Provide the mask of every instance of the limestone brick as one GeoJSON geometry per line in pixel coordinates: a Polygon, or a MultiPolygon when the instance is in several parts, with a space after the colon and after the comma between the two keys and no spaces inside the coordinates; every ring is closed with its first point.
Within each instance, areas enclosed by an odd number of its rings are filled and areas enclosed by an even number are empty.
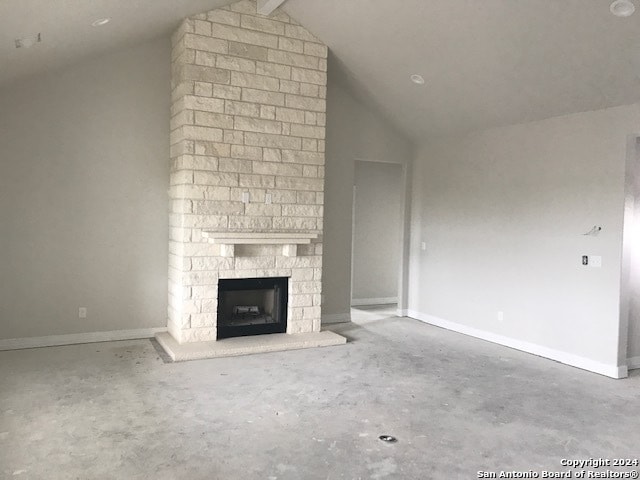
{"type": "Polygon", "coordinates": [[[273,227],[273,223],[272,218],[266,217],[238,216],[229,216],[229,229],[251,229],[260,231],[261,230],[267,230],[273,227]]]}
{"type": "Polygon", "coordinates": [[[211,22],[222,24],[225,24],[233,26],[240,26],[240,14],[221,9],[217,9],[207,13],[207,19],[211,22]]]}
{"type": "MultiPolygon", "coordinates": [[[[208,112],[195,111],[195,124],[199,126],[206,126],[215,127],[223,129],[233,128],[233,117],[228,115],[208,112]]],[[[310,135],[304,135],[307,136],[312,136],[310,135]]]]}
{"type": "Polygon", "coordinates": [[[268,269],[275,268],[275,257],[269,257],[239,257],[235,258],[235,268],[240,270],[245,269],[268,269]]]}
{"type": "Polygon", "coordinates": [[[283,205],[282,216],[296,216],[303,217],[301,216],[312,217],[321,217],[323,214],[323,207],[316,205],[283,205]]]}
{"type": "Polygon", "coordinates": [[[252,117],[260,117],[260,109],[261,105],[256,103],[250,103],[237,101],[227,100],[225,103],[225,113],[233,115],[240,115],[252,117]]]}
{"type": "Polygon", "coordinates": [[[220,113],[224,112],[224,99],[211,98],[192,96],[188,95],[183,98],[183,102],[184,108],[189,109],[198,110],[207,112],[220,113]]]}
{"type": "MultiPolygon", "coordinates": [[[[250,45],[243,43],[230,41],[228,44],[228,54],[244,58],[255,60],[261,60],[266,61],[268,57],[268,49],[262,46],[250,45]]],[[[223,53],[227,53],[227,52],[220,52],[223,53]]]]}
{"type": "Polygon", "coordinates": [[[239,174],[239,187],[244,187],[272,188],[276,186],[276,180],[274,176],[270,175],[239,174]]]}
{"type": "Polygon", "coordinates": [[[269,48],[267,55],[267,60],[270,62],[287,65],[317,70],[319,67],[319,58],[310,56],[269,48]]]}
{"type": "Polygon", "coordinates": [[[223,257],[194,257],[192,260],[192,271],[202,271],[225,270],[233,268],[234,260],[233,258],[223,257]]]}
{"type": "MultiPolygon", "coordinates": [[[[195,54],[195,64],[198,65],[211,67],[215,67],[217,59],[217,54],[211,53],[210,52],[196,51],[195,54]]],[[[200,81],[196,83],[201,83],[200,81]]]]}
{"type": "Polygon", "coordinates": [[[302,231],[316,230],[318,225],[316,218],[308,217],[273,217],[273,227],[277,229],[287,230],[302,231]]]}
{"type": "Polygon", "coordinates": [[[290,92],[293,93],[300,93],[300,95],[312,97],[320,97],[320,89],[319,85],[312,84],[308,83],[300,83],[300,87],[299,92],[290,92]]]}
{"type": "Polygon", "coordinates": [[[225,173],[202,171],[195,171],[194,176],[194,183],[201,185],[230,186],[238,186],[238,173],[225,173]]]}
{"type": "Polygon", "coordinates": [[[290,94],[287,94],[285,98],[285,105],[290,108],[295,108],[305,110],[320,112],[326,112],[326,102],[322,99],[313,98],[290,94]]]}
{"type": "MultiPolygon", "coordinates": [[[[207,156],[212,159],[216,158],[214,157],[224,156],[228,157],[230,154],[230,145],[228,144],[217,142],[199,141],[195,143],[195,154],[199,156],[207,156]]],[[[212,163],[211,166],[207,168],[199,168],[206,170],[215,170],[218,168],[212,163]]]]}
{"type": "Polygon", "coordinates": [[[219,166],[218,170],[221,172],[238,173],[252,173],[252,163],[250,160],[246,160],[233,158],[219,158],[219,166]]]}
{"type": "Polygon", "coordinates": [[[276,148],[292,149],[299,150],[301,147],[301,139],[299,138],[281,135],[257,133],[253,132],[248,132],[244,134],[245,143],[246,145],[276,148]]]}
{"type": "Polygon", "coordinates": [[[321,71],[304,69],[302,68],[292,67],[291,72],[291,79],[295,81],[318,85],[326,85],[327,80],[326,73],[321,71]]]}
{"type": "Polygon", "coordinates": [[[214,201],[208,200],[198,200],[193,202],[193,213],[199,215],[220,215],[239,214],[244,211],[244,205],[240,202],[225,201],[219,200],[214,201]]]}
{"type": "Polygon", "coordinates": [[[262,75],[283,79],[290,80],[291,78],[292,67],[286,65],[257,61],[256,66],[255,73],[262,75]]]}
{"type": "Polygon", "coordinates": [[[263,160],[266,162],[281,162],[282,160],[281,150],[272,148],[263,148],[263,160]]]}
{"type": "Polygon", "coordinates": [[[322,44],[311,42],[304,42],[304,46],[303,50],[304,54],[326,58],[328,53],[328,50],[326,46],[322,44]]]}
{"type": "Polygon", "coordinates": [[[274,35],[223,24],[214,24],[212,30],[211,36],[215,38],[227,40],[249,44],[273,48],[277,48],[278,44],[278,37],[274,35]]]}
{"type": "Polygon", "coordinates": [[[212,84],[212,96],[221,99],[236,100],[240,100],[241,96],[241,88],[227,85],[217,84],[212,84]]]}
{"type": "Polygon", "coordinates": [[[260,118],[269,119],[273,120],[275,117],[276,107],[272,106],[265,105],[261,105],[260,108],[260,118]]]}
{"type": "Polygon", "coordinates": [[[237,145],[232,145],[230,150],[230,156],[233,158],[245,159],[250,160],[262,160],[262,148],[258,147],[241,146],[237,145]]]}
{"type": "Polygon", "coordinates": [[[272,195],[272,199],[273,203],[287,204],[296,203],[296,191],[286,190],[269,190],[272,195]]]}
{"type": "Polygon", "coordinates": [[[262,17],[255,16],[255,12],[252,11],[253,15],[241,15],[241,22],[240,26],[247,29],[259,31],[276,35],[284,35],[285,31],[285,25],[281,22],[275,21],[262,17]]]}
{"type": "Polygon", "coordinates": [[[209,36],[190,34],[192,33],[186,33],[183,40],[185,48],[208,52],[225,54],[229,53],[229,47],[228,42],[209,36]]]}
{"type": "Polygon", "coordinates": [[[280,121],[288,122],[293,123],[299,123],[303,124],[305,121],[305,112],[301,110],[290,109],[288,108],[276,107],[276,119],[280,121]]]}
{"type": "Polygon", "coordinates": [[[216,316],[215,312],[213,313],[198,313],[192,314],[190,319],[191,323],[191,328],[214,327],[216,324],[216,316]]]}
{"type": "Polygon", "coordinates": [[[218,294],[217,283],[215,286],[211,286],[207,285],[203,286],[194,286],[190,288],[191,294],[192,294],[192,298],[197,299],[207,299],[216,300],[217,305],[217,298],[218,294]]]}
{"type": "Polygon", "coordinates": [[[245,211],[246,215],[253,216],[282,216],[282,206],[278,204],[251,203],[246,205],[245,211]]]}
{"type": "Polygon", "coordinates": [[[304,42],[301,40],[291,38],[281,37],[279,38],[278,49],[282,50],[301,54],[304,53],[304,42]]]}
{"type": "Polygon", "coordinates": [[[264,162],[265,161],[258,161],[253,163],[253,173],[268,175],[275,175],[297,177],[303,176],[303,165],[288,164],[264,162]]]}
{"type": "Polygon", "coordinates": [[[311,42],[319,43],[323,43],[316,37],[303,27],[294,25],[285,25],[285,34],[287,37],[294,38],[311,42]]]}
{"type": "Polygon", "coordinates": [[[308,192],[304,191],[306,192],[296,192],[296,201],[290,203],[303,204],[316,204],[316,192],[308,192]]]}
{"type": "Polygon", "coordinates": [[[244,144],[244,132],[235,130],[224,130],[224,134],[223,138],[225,143],[232,144],[240,145],[244,144]]]}
{"type": "Polygon", "coordinates": [[[242,0],[231,4],[226,7],[228,9],[235,12],[256,15],[257,13],[256,5],[255,1],[246,0],[242,0]]]}
{"type": "Polygon", "coordinates": [[[212,84],[207,82],[194,82],[194,94],[198,96],[212,97],[213,93],[212,84]]]}
{"type": "Polygon", "coordinates": [[[267,76],[235,71],[231,71],[230,74],[230,84],[234,86],[246,87],[254,89],[267,90],[265,91],[278,92],[279,90],[279,79],[267,76]]]}
{"type": "Polygon", "coordinates": [[[291,135],[296,136],[310,138],[323,139],[325,135],[325,128],[316,126],[306,125],[293,124],[291,127],[291,135]]]}
{"type": "MultiPolygon", "coordinates": [[[[216,55],[216,61],[215,66],[219,68],[224,69],[232,70],[242,72],[255,73],[256,69],[256,63],[252,60],[229,56],[221,55],[216,55]]],[[[230,84],[234,85],[233,80],[230,84]]]]}
{"type": "Polygon", "coordinates": [[[274,134],[282,134],[282,126],[281,122],[269,120],[246,117],[236,116],[234,122],[234,129],[241,130],[247,132],[252,132],[274,134]]]}
{"type": "Polygon", "coordinates": [[[242,94],[241,98],[243,101],[269,105],[281,106],[285,106],[285,94],[278,92],[270,92],[249,88],[242,88],[242,94]]]}
{"type": "Polygon", "coordinates": [[[318,148],[318,144],[316,139],[303,138],[302,141],[302,150],[306,151],[317,152],[318,148]]]}
{"type": "Polygon", "coordinates": [[[287,149],[282,151],[282,161],[286,163],[300,163],[314,165],[320,165],[324,164],[324,154],[320,153],[294,150],[287,149]]]}
{"type": "Polygon", "coordinates": [[[300,83],[298,82],[289,80],[281,79],[280,82],[280,92],[287,93],[296,94],[300,94],[300,83]]]}

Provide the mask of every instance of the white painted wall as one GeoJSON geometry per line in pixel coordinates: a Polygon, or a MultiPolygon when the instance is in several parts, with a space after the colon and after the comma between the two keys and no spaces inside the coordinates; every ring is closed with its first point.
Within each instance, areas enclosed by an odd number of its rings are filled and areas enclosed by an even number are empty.
{"type": "Polygon", "coordinates": [[[167,282],[167,206],[170,85],[169,80],[170,45],[167,38],[84,62],[73,67],[21,82],[0,90],[0,279],[0,339],[166,326],[167,282]],[[88,307],[88,319],[78,319],[78,306],[88,307]]]}
{"type": "Polygon", "coordinates": [[[397,301],[399,268],[401,255],[400,232],[402,225],[402,166],[397,164],[355,161],[355,191],[353,233],[353,271],[352,294],[353,304],[393,303],[397,301]]]}
{"type": "Polygon", "coordinates": [[[327,101],[327,111],[324,228],[323,281],[323,293],[324,297],[322,309],[323,321],[345,320],[349,318],[351,295],[350,281],[351,275],[352,208],[352,188],[354,183],[355,159],[393,162],[405,165],[411,164],[413,152],[411,143],[400,134],[375,111],[359,101],[333,77],[330,62],[327,101]]]}
{"type": "Polygon", "coordinates": [[[414,166],[411,264],[409,302],[411,315],[428,320],[446,320],[449,326],[591,369],[609,374],[625,361],[618,359],[620,276],[626,145],[628,135],[639,131],[640,107],[633,105],[554,118],[538,122],[493,129],[457,138],[440,139],[422,147],[414,166]],[[585,254],[603,256],[601,269],[582,267],[580,257],[585,254]],[[597,238],[581,235],[596,224],[604,229],[597,238]],[[427,251],[420,251],[419,241],[426,241],[427,251]],[[504,311],[504,321],[498,321],[498,311],[504,311]]]}
{"type": "Polygon", "coordinates": [[[629,218],[625,217],[625,229],[628,229],[628,238],[625,238],[625,247],[629,249],[630,261],[628,290],[628,334],[627,338],[628,348],[627,355],[632,361],[634,368],[640,368],[640,138],[632,144],[635,148],[631,157],[632,166],[627,171],[629,176],[628,181],[631,188],[627,191],[632,195],[633,209],[629,218]]]}

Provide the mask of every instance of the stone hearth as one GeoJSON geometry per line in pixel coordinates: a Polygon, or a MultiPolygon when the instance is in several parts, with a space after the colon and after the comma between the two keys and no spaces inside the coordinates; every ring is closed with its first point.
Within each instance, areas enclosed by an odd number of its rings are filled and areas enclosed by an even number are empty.
{"type": "MultiPolygon", "coordinates": [[[[255,1],[244,0],[225,7],[185,19],[172,37],[172,76],[169,283],[168,335],[158,337],[165,348],[194,343],[249,342],[251,352],[272,350],[280,334],[263,335],[250,339],[226,339],[217,342],[218,283],[220,279],[286,277],[288,282],[287,335],[305,334],[305,338],[298,343],[290,337],[281,342],[283,349],[314,345],[313,334],[320,335],[321,301],[327,47],[323,43],[282,11],[276,10],[269,18],[257,14],[255,1]]],[[[344,343],[344,339],[331,337],[329,344],[344,343]]],[[[232,351],[220,345],[205,350],[232,351]]],[[[322,332],[325,343],[331,332],[322,332]]]]}

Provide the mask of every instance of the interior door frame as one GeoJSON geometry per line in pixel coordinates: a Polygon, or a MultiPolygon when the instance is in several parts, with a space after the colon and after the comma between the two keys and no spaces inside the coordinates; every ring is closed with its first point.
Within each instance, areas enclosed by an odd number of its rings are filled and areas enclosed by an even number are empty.
{"type": "Polygon", "coordinates": [[[352,206],[351,262],[350,302],[353,302],[353,279],[355,220],[356,181],[355,174],[355,170],[356,162],[378,163],[395,165],[401,167],[401,197],[399,242],[401,251],[399,256],[398,275],[398,291],[397,316],[406,316],[408,307],[408,282],[410,235],[410,207],[411,197],[410,184],[411,167],[410,163],[405,163],[364,158],[355,158],[354,164],[352,206]]]}

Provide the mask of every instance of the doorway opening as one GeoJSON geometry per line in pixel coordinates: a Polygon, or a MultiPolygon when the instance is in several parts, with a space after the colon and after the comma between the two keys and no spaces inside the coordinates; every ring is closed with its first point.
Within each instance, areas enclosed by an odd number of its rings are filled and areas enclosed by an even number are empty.
{"type": "Polygon", "coordinates": [[[365,308],[376,305],[390,305],[399,303],[403,256],[404,204],[404,169],[402,164],[356,160],[355,165],[353,202],[351,307],[365,308]]]}

